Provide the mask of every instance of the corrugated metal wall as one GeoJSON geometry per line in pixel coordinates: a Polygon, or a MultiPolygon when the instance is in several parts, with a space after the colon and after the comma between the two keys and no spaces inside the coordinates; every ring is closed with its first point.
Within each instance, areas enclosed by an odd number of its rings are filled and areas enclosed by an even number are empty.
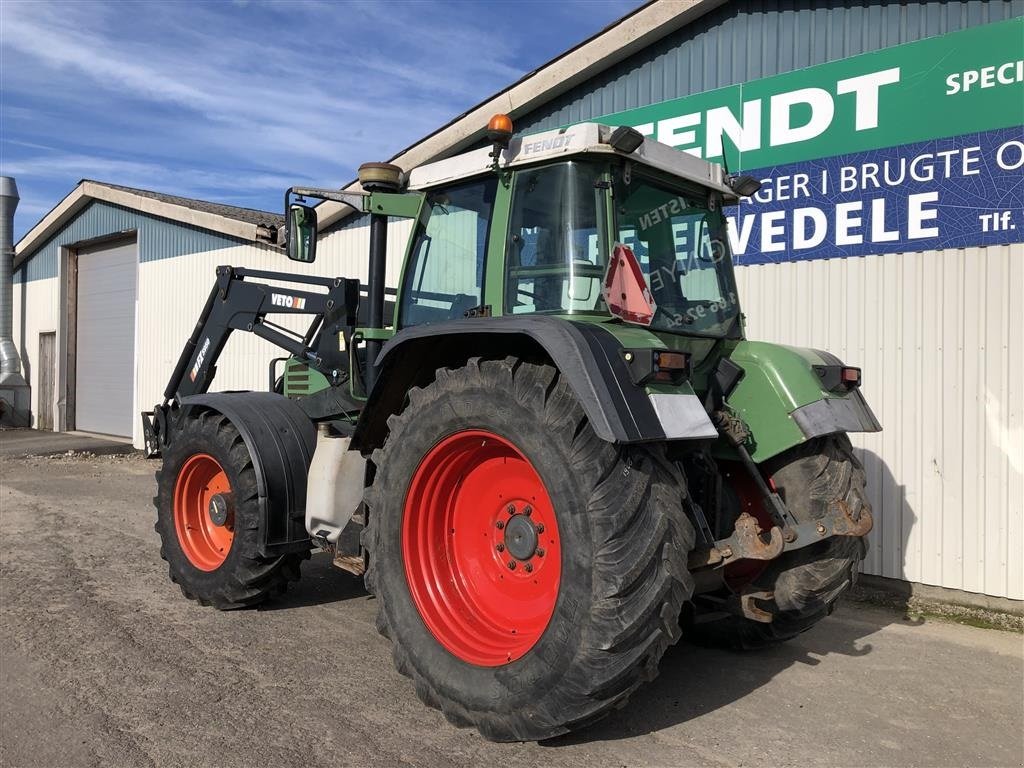
{"type": "Polygon", "coordinates": [[[1024,325],[1021,321],[1020,297],[1024,295],[1024,245],[924,252],[741,267],[736,270],[749,338],[829,350],[848,363],[864,367],[864,394],[883,425],[884,432],[852,437],[866,468],[876,520],[865,572],[1014,599],[1024,599],[1024,509],[1019,502],[1024,496],[1024,325]]]}
{"type": "MultiPolygon", "coordinates": [[[[22,358],[23,374],[30,387],[33,426],[39,411],[39,400],[41,393],[39,388],[40,376],[39,366],[40,362],[39,337],[41,333],[56,332],[60,342],[60,297],[57,277],[15,283],[13,293],[13,338],[22,358]]],[[[58,365],[63,363],[58,354],[58,365]]]]}
{"type": "Polygon", "coordinates": [[[946,2],[837,2],[833,0],[814,2],[742,2],[735,0],[720,7],[529,114],[515,117],[517,131],[528,133],[555,128],[675,98],[682,97],[987,23],[1024,15],[1024,0],[965,0],[946,2]]]}

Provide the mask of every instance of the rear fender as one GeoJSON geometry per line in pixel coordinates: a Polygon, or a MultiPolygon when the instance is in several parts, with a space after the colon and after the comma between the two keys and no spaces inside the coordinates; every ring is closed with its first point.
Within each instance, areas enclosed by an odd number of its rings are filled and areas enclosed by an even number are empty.
{"type": "Polygon", "coordinates": [[[754,442],[751,456],[756,462],[761,462],[809,439],[842,432],[878,432],[881,426],[858,388],[838,392],[826,389],[813,366],[834,366],[843,364],[828,352],[757,342],[743,341],[737,345],[728,358],[744,371],[733,390],[727,394],[726,402],[750,427],[754,442]]]}
{"type": "Polygon", "coordinates": [[[473,357],[501,357],[512,355],[530,359],[540,356],[554,363],[571,388],[597,435],[607,441],[627,444],[682,439],[713,439],[718,435],[700,401],[687,384],[678,388],[678,395],[650,395],[633,381],[617,338],[599,325],[541,316],[478,318],[412,327],[397,333],[383,348],[377,361],[381,370],[355,430],[353,445],[365,454],[382,444],[387,434],[387,418],[401,409],[408,389],[432,382],[436,368],[458,366],[473,357]]]}
{"type": "Polygon", "coordinates": [[[315,425],[295,402],[278,394],[266,392],[209,393],[181,399],[181,418],[197,410],[208,410],[223,414],[238,430],[252,459],[257,481],[260,512],[259,539],[259,553],[266,558],[292,552],[308,550],[311,544],[305,525],[307,475],[315,447],[316,437],[315,425]]]}

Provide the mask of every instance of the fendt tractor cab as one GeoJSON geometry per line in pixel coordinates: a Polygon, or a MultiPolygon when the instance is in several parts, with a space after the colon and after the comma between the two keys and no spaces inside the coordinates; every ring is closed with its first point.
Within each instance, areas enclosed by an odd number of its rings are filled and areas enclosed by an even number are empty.
{"type": "Polygon", "coordinates": [[[489,146],[412,169],[372,163],[360,168],[361,192],[293,188],[285,195],[288,256],[307,263],[316,257],[318,212],[342,203],[370,216],[369,281],[223,267],[164,394],[164,401],[143,417],[148,454],[162,457],[156,501],[163,556],[186,597],[222,609],[254,605],[284,590],[313,550],[326,550],[337,566],[364,577],[399,670],[414,679],[417,695],[452,721],[496,740],[539,740],[588,724],[618,706],[656,672],[662,655],[684,632],[697,641],[753,648],[789,639],[826,616],[855,578],[872,520],[865,498],[864,475],[845,433],[881,429],[859,390],[861,373],[827,352],[746,341],[723,210],[758,189],[758,182],[646,138],[631,128],[587,124],[514,139],[509,118],[499,115],[488,125],[489,146]],[[256,333],[290,354],[267,392],[208,393],[218,356],[233,329],[256,333]],[[408,231],[400,280],[393,291],[384,285],[389,232],[408,231]]]}

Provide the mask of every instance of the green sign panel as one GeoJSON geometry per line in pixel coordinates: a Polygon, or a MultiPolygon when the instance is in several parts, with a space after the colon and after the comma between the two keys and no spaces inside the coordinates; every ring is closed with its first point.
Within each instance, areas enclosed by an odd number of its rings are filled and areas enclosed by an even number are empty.
{"type": "Polygon", "coordinates": [[[659,141],[710,160],[722,161],[723,145],[730,170],[765,168],[798,161],[1024,125],[1024,16],[1007,21],[990,24],[780,75],[605,116],[598,121],[612,125],[631,125],[659,141]]]}

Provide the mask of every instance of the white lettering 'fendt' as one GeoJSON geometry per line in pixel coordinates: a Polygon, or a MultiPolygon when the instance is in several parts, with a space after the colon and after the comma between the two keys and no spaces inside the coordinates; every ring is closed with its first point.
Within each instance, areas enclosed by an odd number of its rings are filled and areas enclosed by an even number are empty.
{"type": "Polygon", "coordinates": [[[568,148],[575,134],[565,134],[553,138],[534,141],[525,141],[523,142],[521,151],[523,155],[548,151],[558,149],[568,148]]]}
{"type": "Polygon", "coordinates": [[[282,294],[273,293],[271,296],[271,305],[284,307],[292,309],[301,310],[305,308],[305,298],[298,297],[282,294]]]}
{"type": "Polygon", "coordinates": [[[763,120],[764,99],[745,100],[741,106],[742,116],[737,116],[728,105],[633,126],[640,133],[698,157],[709,159],[723,156],[723,136],[727,136],[740,151],[752,151],[811,140],[825,133],[831,126],[836,113],[835,102],[838,98],[853,99],[854,131],[859,132],[879,128],[879,94],[882,89],[900,83],[901,71],[898,66],[837,81],[833,93],[819,87],[809,87],[772,95],[768,99],[767,121],[763,120]],[[801,119],[796,116],[801,112],[809,114],[801,119]],[[703,122],[703,141],[699,129],[703,122]]]}

